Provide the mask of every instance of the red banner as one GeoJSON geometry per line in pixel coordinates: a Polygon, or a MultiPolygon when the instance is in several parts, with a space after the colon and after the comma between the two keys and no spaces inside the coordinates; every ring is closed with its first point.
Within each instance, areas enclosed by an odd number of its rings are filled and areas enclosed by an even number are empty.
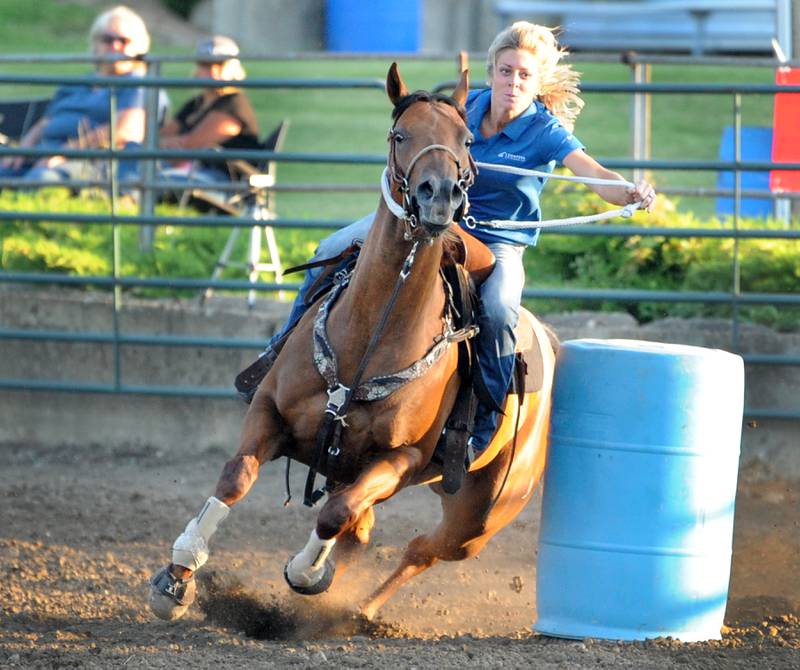
{"type": "MultiPolygon", "coordinates": [[[[785,162],[800,163],[800,93],[777,93],[775,97],[773,131],[772,158],[773,162],[785,162]]],[[[790,170],[773,170],[770,174],[770,189],[774,192],[800,192],[800,171],[790,170]]],[[[800,68],[781,67],[776,72],[776,85],[800,85],[800,68]]]]}

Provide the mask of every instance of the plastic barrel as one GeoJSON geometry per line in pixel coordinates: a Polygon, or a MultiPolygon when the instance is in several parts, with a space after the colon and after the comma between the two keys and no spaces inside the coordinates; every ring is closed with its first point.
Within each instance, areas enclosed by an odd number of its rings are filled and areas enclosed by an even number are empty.
{"type": "Polygon", "coordinates": [[[537,632],[558,637],[631,640],[669,636],[685,641],[719,639],[726,605],[731,561],[734,509],[743,411],[744,371],[742,358],[726,352],[698,347],[625,340],[580,340],[563,342],[557,358],[547,462],[545,473],[537,575],[537,632]]]}
{"type": "Polygon", "coordinates": [[[396,0],[328,0],[326,18],[327,49],[331,51],[378,52],[415,52],[419,49],[420,39],[420,0],[406,0],[400,3],[396,0]]]}

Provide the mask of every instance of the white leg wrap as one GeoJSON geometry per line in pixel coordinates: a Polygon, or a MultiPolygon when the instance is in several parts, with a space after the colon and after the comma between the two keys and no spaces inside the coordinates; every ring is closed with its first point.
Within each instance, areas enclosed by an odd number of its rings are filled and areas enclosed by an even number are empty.
{"type": "Polygon", "coordinates": [[[228,506],[212,495],[206,502],[198,516],[190,520],[182,534],[178,537],[173,545],[172,563],[195,571],[204,565],[209,556],[208,542],[220,523],[226,518],[230,510],[228,506]]]}
{"type": "Polygon", "coordinates": [[[317,535],[316,530],[313,530],[303,550],[292,558],[287,565],[286,574],[292,585],[305,587],[317,584],[324,574],[324,564],[337,539],[321,540],[317,535]]]}

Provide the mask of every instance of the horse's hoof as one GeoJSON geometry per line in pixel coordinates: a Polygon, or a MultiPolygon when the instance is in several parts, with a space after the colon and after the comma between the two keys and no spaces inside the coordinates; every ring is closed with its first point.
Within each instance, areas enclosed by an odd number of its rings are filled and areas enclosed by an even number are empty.
{"type": "Polygon", "coordinates": [[[368,622],[372,622],[375,616],[377,609],[376,607],[369,605],[362,605],[359,609],[358,613],[364,619],[368,622]]]}
{"type": "Polygon", "coordinates": [[[296,592],[303,595],[316,595],[325,592],[332,584],[335,573],[335,565],[330,559],[326,559],[324,563],[322,576],[316,583],[305,585],[298,585],[291,582],[288,573],[289,561],[284,568],[284,576],[288,585],[296,592]]]}
{"type": "Polygon", "coordinates": [[[196,585],[194,575],[187,580],[180,580],[173,577],[167,566],[154,575],[150,582],[149,605],[153,613],[162,620],[173,621],[183,616],[195,599],[196,591],[196,585]]]}

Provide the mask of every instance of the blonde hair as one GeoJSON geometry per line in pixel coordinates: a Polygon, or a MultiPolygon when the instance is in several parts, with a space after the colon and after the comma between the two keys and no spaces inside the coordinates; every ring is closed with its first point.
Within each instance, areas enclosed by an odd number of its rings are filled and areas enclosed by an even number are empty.
{"type": "Polygon", "coordinates": [[[122,22],[130,32],[131,44],[136,50],[137,55],[144,55],[148,53],[151,43],[151,39],[145,23],[141,16],[130,8],[124,5],[118,5],[103,12],[96,17],[89,31],[90,50],[93,49],[93,42],[96,37],[107,30],[108,26],[115,20],[122,22]]]}
{"type": "Polygon", "coordinates": [[[496,36],[489,48],[487,55],[487,74],[492,78],[498,53],[505,49],[522,49],[531,53],[537,61],[538,98],[561,122],[567,129],[572,130],[576,119],[584,105],[584,101],[579,97],[579,73],[573,70],[571,65],[558,63],[568,52],[557,43],[553,29],[525,21],[517,21],[496,36]]]}

